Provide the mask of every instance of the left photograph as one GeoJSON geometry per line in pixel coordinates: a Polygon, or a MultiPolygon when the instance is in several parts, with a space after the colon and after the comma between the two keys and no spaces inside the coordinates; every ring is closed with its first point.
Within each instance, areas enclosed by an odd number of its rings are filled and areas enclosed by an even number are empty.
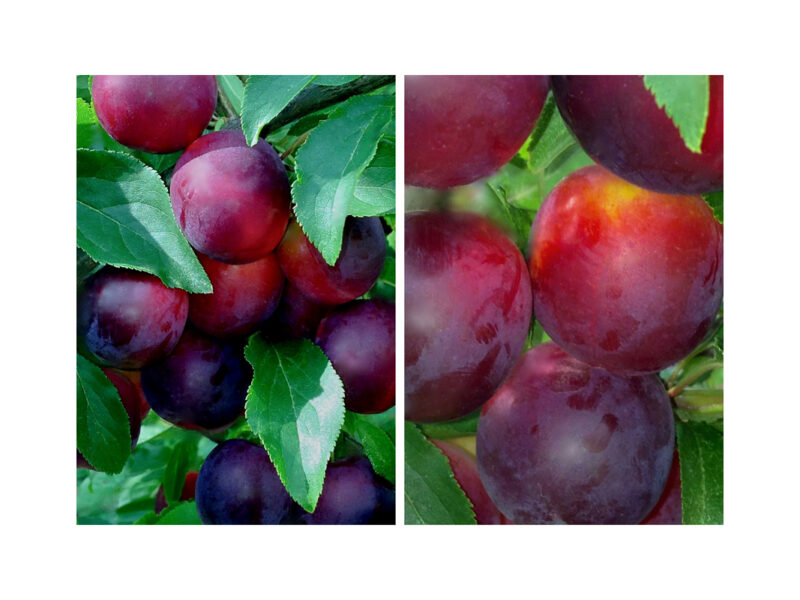
{"type": "Polygon", "coordinates": [[[77,80],[77,366],[77,524],[395,524],[395,78],[388,75],[78,75],[77,80]]]}

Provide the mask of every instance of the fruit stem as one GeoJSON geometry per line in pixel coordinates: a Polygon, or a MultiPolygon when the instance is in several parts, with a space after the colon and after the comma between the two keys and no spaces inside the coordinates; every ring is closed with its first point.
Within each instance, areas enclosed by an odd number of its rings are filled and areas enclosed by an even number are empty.
{"type": "Polygon", "coordinates": [[[720,389],[706,390],[693,389],[695,390],[687,390],[673,399],[676,405],[679,409],[704,413],[722,412],[723,406],[723,390],[720,389]]]}
{"type": "Polygon", "coordinates": [[[281,160],[284,160],[287,156],[291,154],[300,146],[306,141],[311,132],[309,131],[294,140],[290,146],[281,155],[281,160]]]}
{"type": "Polygon", "coordinates": [[[677,396],[687,387],[696,381],[705,374],[716,369],[723,367],[723,363],[719,361],[711,361],[713,362],[704,363],[694,370],[687,373],[683,379],[668,390],[668,394],[671,398],[675,398],[677,396]]]}

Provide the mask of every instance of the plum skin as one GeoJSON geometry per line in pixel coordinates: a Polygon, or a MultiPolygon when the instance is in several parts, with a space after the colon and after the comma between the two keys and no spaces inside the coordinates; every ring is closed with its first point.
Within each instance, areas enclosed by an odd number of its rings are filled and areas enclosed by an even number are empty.
{"type": "Polygon", "coordinates": [[[295,220],[290,223],[277,251],[281,267],[287,279],[306,297],[319,304],[336,305],[351,301],[363,295],[375,284],[381,272],[386,254],[386,241],[380,219],[376,217],[347,217],[344,227],[340,255],[333,266],[328,265],[295,220]]]}
{"type": "Polygon", "coordinates": [[[652,93],[644,86],[643,76],[552,76],[552,84],[554,97],[563,118],[586,152],[596,161],[622,178],[642,187],[664,193],[683,194],[703,194],[723,189],[723,76],[709,76],[710,92],[706,130],[701,143],[701,153],[695,153],[687,148],[678,129],[663,108],[659,108],[652,93]]]}
{"type": "Polygon", "coordinates": [[[252,378],[252,369],[244,357],[242,343],[214,339],[188,327],[171,355],[146,367],[141,374],[142,387],[150,406],[160,417],[173,424],[183,428],[207,431],[219,430],[230,425],[240,416],[245,405],[247,389],[252,378]]]}
{"type": "Polygon", "coordinates": [[[538,212],[531,231],[530,269],[536,318],[555,342],[580,361],[621,374],[655,372],[672,364],[689,353],[709,331],[723,298],[723,231],[702,197],[660,194],[632,185],[598,166],[588,166],[571,174],[554,188],[538,212]]]}
{"type": "Polygon", "coordinates": [[[291,196],[285,168],[279,156],[269,144],[261,140],[253,147],[248,147],[241,131],[220,131],[202,137],[188,147],[177,163],[170,185],[170,195],[173,211],[180,228],[194,249],[218,261],[235,264],[251,262],[265,256],[274,250],[283,236],[289,219],[291,196]]]}
{"type": "Polygon", "coordinates": [[[363,300],[346,304],[331,311],[320,323],[316,337],[316,343],[325,352],[343,383],[345,392],[345,407],[349,410],[360,413],[380,413],[395,405],[395,312],[393,303],[381,300],[363,300]]]}
{"type": "Polygon", "coordinates": [[[682,491],[680,471],[680,463],[677,448],[673,456],[672,463],[665,488],[660,499],[650,513],[640,524],[644,525],[667,524],[682,524],[682,491]]]}
{"type": "Polygon", "coordinates": [[[195,496],[198,513],[203,524],[279,524],[288,523],[294,510],[294,503],[282,483],[265,449],[241,439],[233,439],[222,442],[208,455],[201,468],[197,479],[195,496]]]}
{"type": "MultiPolygon", "coordinates": [[[[135,448],[140,433],[143,416],[141,408],[141,399],[140,392],[135,383],[123,374],[108,368],[102,368],[103,372],[119,393],[121,401],[128,417],[131,440],[131,451],[135,448]]],[[[77,468],[94,469],[79,451],[77,453],[77,468]]]]}
{"type": "Polygon", "coordinates": [[[418,212],[406,214],[405,319],[405,419],[419,422],[439,422],[453,420],[468,414],[486,402],[508,373],[522,350],[529,328],[532,309],[530,280],[523,256],[506,235],[477,214],[418,212]]]}
{"type": "Polygon", "coordinates": [[[508,524],[507,520],[494,504],[485,489],[479,477],[476,459],[463,449],[449,442],[440,440],[430,440],[444,455],[448,461],[456,481],[462,489],[472,505],[477,524],[508,524]]]}
{"type": "Polygon", "coordinates": [[[503,386],[482,409],[477,436],[477,460],[480,477],[489,495],[503,514],[518,524],[574,523],[589,524],[638,524],[653,508],[665,487],[674,449],[674,424],[669,398],[657,375],[621,377],[579,362],[550,342],[535,347],[524,354],[503,386]]]}
{"type": "Polygon", "coordinates": [[[79,344],[102,364],[122,369],[138,369],[168,354],[176,346],[185,326],[188,314],[188,295],[184,290],[168,288],[157,277],[141,272],[111,267],[105,267],[86,281],[78,299],[77,310],[77,327],[79,344]]]}
{"type": "Polygon", "coordinates": [[[264,330],[270,338],[278,341],[290,339],[314,339],[319,324],[330,307],[316,302],[307,297],[296,287],[289,282],[285,286],[277,308],[264,326],[264,330]]]}
{"type": "Polygon", "coordinates": [[[327,468],[323,488],[313,513],[305,513],[299,520],[308,525],[321,525],[368,524],[375,521],[383,511],[381,505],[386,501],[381,491],[381,486],[368,460],[362,457],[354,457],[330,463],[327,468]]]}
{"type": "Polygon", "coordinates": [[[490,174],[508,162],[517,152],[533,130],[545,101],[549,88],[548,76],[490,76],[405,76],[405,178],[407,184],[432,188],[446,188],[467,184],[490,174]]]}
{"type": "Polygon", "coordinates": [[[229,338],[249,335],[273,314],[279,303],[284,283],[284,278],[275,254],[271,253],[259,260],[239,265],[233,265],[220,262],[201,254],[198,257],[213,286],[213,294],[190,294],[188,321],[198,329],[215,337],[229,338]]]}
{"type": "Polygon", "coordinates": [[[92,100],[98,119],[108,134],[118,142],[128,147],[153,153],[169,153],[183,149],[200,136],[212,117],[216,104],[217,88],[215,76],[117,76],[95,75],[92,79],[92,100]]]}

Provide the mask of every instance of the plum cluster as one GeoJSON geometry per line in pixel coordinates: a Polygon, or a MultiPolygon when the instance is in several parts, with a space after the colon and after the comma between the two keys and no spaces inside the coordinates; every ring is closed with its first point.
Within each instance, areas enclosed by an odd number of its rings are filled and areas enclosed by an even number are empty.
{"type": "MultiPolygon", "coordinates": [[[[323,349],[344,382],[346,408],[363,413],[382,412],[394,405],[394,304],[383,300],[359,300],[378,280],[386,254],[386,237],[380,218],[347,218],[340,257],[333,266],[327,264],[292,216],[289,178],[280,156],[266,140],[249,147],[241,131],[224,130],[203,135],[216,105],[216,84],[213,76],[94,76],[92,88],[95,109],[104,128],[116,141],[133,148],[159,153],[183,151],[173,170],[169,191],[175,219],[212,283],[212,294],[192,294],[165,286],[158,277],[128,269],[105,266],[83,283],[78,296],[78,341],[82,352],[101,365],[118,390],[128,414],[135,446],[145,405],[174,426],[214,434],[229,428],[244,413],[245,401],[253,373],[243,354],[247,337],[259,330],[275,341],[308,337],[323,349]]],[[[368,464],[330,466],[318,515],[299,515],[263,448],[239,439],[220,444],[209,456],[196,478],[197,507],[205,523],[365,522],[384,519],[394,493],[378,479],[368,464]],[[338,506],[354,493],[365,503],[351,515],[338,506]]],[[[185,496],[195,497],[194,481],[187,481],[185,496]]],[[[78,467],[92,468],[79,453],[78,467]]]]}
{"type": "Polygon", "coordinates": [[[534,127],[549,88],[568,128],[597,164],[570,173],[549,193],[533,221],[525,258],[503,231],[479,215],[436,211],[411,212],[406,214],[405,337],[405,419],[422,423],[454,421],[480,408],[476,442],[477,462],[459,447],[436,441],[473,506],[479,523],[680,523],[680,485],[671,402],[657,373],[688,355],[709,332],[722,302],[723,229],[700,194],[722,189],[722,77],[711,77],[708,122],[699,153],[688,151],[678,130],[639,77],[417,77],[406,80],[406,181],[413,185],[436,188],[465,184],[488,175],[512,158],[534,127]],[[552,340],[523,352],[533,315],[552,340]]]}

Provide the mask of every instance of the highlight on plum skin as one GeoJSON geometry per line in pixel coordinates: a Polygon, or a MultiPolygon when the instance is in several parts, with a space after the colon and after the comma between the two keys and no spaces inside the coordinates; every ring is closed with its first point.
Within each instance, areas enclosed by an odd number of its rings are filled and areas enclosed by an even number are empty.
{"type": "Polygon", "coordinates": [[[201,467],[196,484],[196,506],[202,522],[206,524],[288,524],[294,515],[295,504],[284,487],[266,451],[261,447],[241,439],[232,439],[220,443],[208,456],[201,467]]]}
{"type": "Polygon", "coordinates": [[[142,370],[142,386],[151,408],[162,418],[179,427],[198,430],[213,431],[227,427],[239,417],[244,409],[247,390],[252,378],[252,367],[245,361],[242,343],[211,338],[191,328],[187,328],[177,346],[170,356],[152,364],[142,370]]]}
{"type": "Polygon", "coordinates": [[[708,334],[723,299],[723,229],[702,197],[661,194],[632,185],[598,166],[589,166],[572,173],[553,189],[538,212],[531,231],[530,269],[536,317],[553,341],[579,360],[621,374],[656,372],[686,356],[708,334]]]}
{"type": "Polygon", "coordinates": [[[677,127],[663,108],[659,108],[651,91],[646,88],[642,76],[552,76],[554,97],[563,118],[586,152],[597,162],[626,180],[642,187],[665,193],[682,194],[703,194],[723,189],[723,76],[709,76],[710,94],[706,127],[699,154],[688,149],[677,127]]]}
{"type": "Polygon", "coordinates": [[[491,174],[513,158],[533,130],[545,101],[549,88],[549,78],[545,76],[405,76],[405,178],[407,184],[431,188],[447,188],[470,183],[491,174]]]}
{"type": "Polygon", "coordinates": [[[223,263],[198,253],[198,257],[213,286],[213,294],[190,294],[189,299],[189,322],[198,329],[215,337],[228,338],[246,336],[253,332],[272,315],[279,303],[284,284],[284,278],[276,256],[273,252],[261,259],[246,264],[236,265],[223,263]]]}
{"type": "Polygon", "coordinates": [[[177,344],[185,326],[188,314],[188,294],[183,290],[166,287],[158,277],[141,272],[107,266],[89,278],[79,293],[77,307],[77,327],[79,344],[101,364],[122,369],[138,369],[167,355],[177,344]]]}
{"type": "Polygon", "coordinates": [[[354,300],[367,292],[375,283],[380,275],[386,255],[386,239],[379,217],[347,217],[344,227],[341,252],[334,266],[329,265],[303,232],[299,224],[294,220],[290,223],[277,251],[281,267],[288,281],[305,296],[318,304],[337,305],[354,300]]]}
{"type": "Polygon", "coordinates": [[[345,392],[345,407],[349,410],[360,413],[380,413],[395,405],[395,308],[393,303],[382,300],[358,300],[333,309],[320,323],[316,337],[316,343],[325,352],[343,383],[345,392]]]}
{"type": "Polygon", "coordinates": [[[440,440],[430,440],[445,456],[449,463],[456,481],[465,493],[471,504],[478,524],[510,524],[494,504],[485,489],[480,479],[475,458],[465,450],[454,444],[440,440]]]}
{"type": "Polygon", "coordinates": [[[203,136],[186,149],[176,166],[170,185],[170,195],[173,211],[182,231],[194,249],[218,261],[235,264],[251,262],[264,257],[275,249],[285,232],[290,213],[291,194],[285,168],[277,152],[262,139],[253,147],[248,146],[241,131],[220,131],[203,136]]]}
{"type": "MultiPolygon", "coordinates": [[[[131,450],[134,449],[138,440],[141,428],[141,424],[143,416],[141,410],[141,399],[139,390],[133,382],[121,373],[109,368],[102,368],[103,372],[119,393],[122,404],[125,409],[129,423],[131,442],[131,450]]],[[[94,469],[81,453],[77,451],[77,468],[94,469]]]]}
{"type": "Polygon", "coordinates": [[[153,153],[168,153],[182,150],[200,136],[211,119],[216,105],[217,88],[215,76],[125,75],[121,76],[95,75],[92,79],[92,102],[99,121],[108,134],[118,142],[131,148],[153,153]]]}
{"type": "Polygon", "coordinates": [[[674,423],[669,398],[657,375],[621,377],[579,362],[549,341],[525,353],[504,384],[482,410],[477,437],[477,461],[481,479],[489,495],[503,514],[517,524],[636,524],[646,517],[658,501],[665,487],[671,464],[674,447],[674,423]]]}
{"type": "Polygon", "coordinates": [[[464,213],[415,212],[405,216],[405,419],[419,422],[442,422],[456,419],[471,413],[488,400],[511,369],[522,350],[529,328],[532,310],[530,277],[523,256],[506,235],[481,216],[464,213]]]}

